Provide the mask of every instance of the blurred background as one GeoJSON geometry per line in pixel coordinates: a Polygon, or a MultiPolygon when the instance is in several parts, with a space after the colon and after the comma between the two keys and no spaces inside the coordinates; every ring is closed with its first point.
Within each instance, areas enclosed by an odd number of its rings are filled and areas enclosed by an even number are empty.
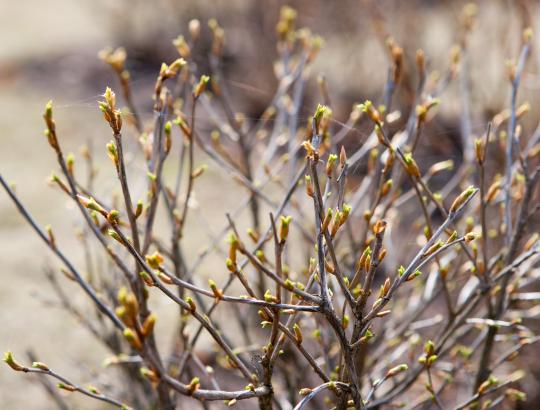
{"type": "MultiPolygon", "coordinates": [[[[113,72],[96,56],[105,46],[125,46],[134,89],[134,98],[145,121],[152,118],[152,88],[161,63],[179,57],[171,41],[181,33],[186,34],[188,21],[196,17],[202,24],[202,42],[193,53],[201,74],[207,73],[210,35],[205,22],[215,17],[226,32],[224,72],[236,109],[255,122],[269,104],[277,85],[273,66],[277,57],[275,28],[281,5],[288,4],[298,10],[298,26],[307,26],[326,41],[312,68],[312,77],[307,84],[305,110],[298,115],[307,119],[318,101],[317,75],[325,75],[336,120],[346,122],[353,104],[368,99],[380,100],[390,63],[384,40],[391,35],[405,51],[405,75],[397,93],[395,106],[408,111],[415,84],[414,61],[416,49],[424,49],[430,69],[444,73],[449,67],[451,47],[459,42],[464,2],[425,0],[336,1],[320,0],[289,1],[267,0],[120,0],[114,1],[92,0],[34,0],[16,1],[0,0],[0,173],[15,185],[17,192],[41,224],[51,224],[61,245],[76,262],[82,259],[73,236],[78,225],[76,215],[59,192],[50,188],[46,180],[56,163],[43,135],[42,113],[45,102],[52,98],[60,137],[66,151],[77,152],[84,142],[95,149],[96,164],[111,172],[104,146],[111,136],[96,104],[106,86],[119,87],[113,72]]],[[[13,350],[16,356],[26,360],[25,353],[31,347],[44,362],[81,383],[99,380],[106,351],[57,304],[43,273],[44,266],[56,267],[56,262],[18,214],[5,194],[0,192],[0,259],[2,263],[0,286],[0,350],[13,350]]],[[[505,61],[518,55],[523,27],[540,28],[540,6],[537,1],[479,0],[477,21],[468,39],[469,88],[472,132],[480,135],[493,115],[508,106],[510,88],[505,73],[505,61]]],[[[431,139],[426,139],[420,155],[447,158],[459,151],[461,102],[457,80],[445,92],[437,115],[431,123],[431,139]]],[[[6,366],[0,366],[0,402],[5,409],[55,409],[35,378],[13,374],[6,366]]],[[[524,123],[525,134],[534,131],[540,111],[540,56],[535,45],[523,78],[519,101],[529,101],[532,108],[524,123]]],[[[232,195],[205,214],[210,225],[216,221],[222,226],[227,208],[235,203],[232,195]]],[[[160,327],[174,322],[176,310],[161,301],[160,327]]],[[[102,409],[99,403],[72,396],[73,408],[102,409]]],[[[199,187],[196,198],[201,204],[217,200],[216,193],[199,187]]],[[[84,305],[84,296],[68,283],[75,302],[84,305]]],[[[528,392],[540,391],[536,378],[528,378],[528,392]]],[[[354,144],[359,135],[352,132],[348,143],[354,144]]],[[[224,177],[210,173],[213,183],[224,177]]],[[[540,375],[540,361],[532,368],[540,375]]],[[[204,235],[195,233],[201,244],[204,235]]]]}

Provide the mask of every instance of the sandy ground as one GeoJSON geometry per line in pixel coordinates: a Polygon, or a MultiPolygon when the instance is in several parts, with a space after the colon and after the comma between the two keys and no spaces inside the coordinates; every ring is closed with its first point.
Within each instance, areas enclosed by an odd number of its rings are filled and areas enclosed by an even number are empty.
{"type": "MultiPolygon", "coordinates": [[[[50,98],[66,106],[57,110],[62,131],[70,150],[75,148],[72,135],[79,121],[88,121],[92,112],[72,102],[84,96],[66,93],[67,87],[57,82],[55,88],[28,83],[11,64],[29,57],[35,58],[44,57],[63,48],[71,49],[81,45],[97,49],[104,38],[80,5],[67,1],[50,1],[45,8],[39,1],[11,2],[2,0],[0,17],[0,105],[5,108],[0,111],[1,134],[0,139],[0,160],[3,176],[17,185],[17,192],[41,224],[51,223],[58,232],[60,243],[68,241],[73,229],[73,212],[67,209],[64,199],[46,184],[46,177],[54,166],[54,158],[47,146],[42,131],[41,115],[44,103],[50,98]]],[[[23,221],[5,195],[0,196],[0,258],[3,267],[2,282],[0,286],[0,351],[11,349],[20,360],[26,361],[25,350],[32,347],[40,359],[81,383],[92,381],[92,371],[98,370],[105,351],[70,316],[60,309],[45,306],[47,301],[51,301],[50,287],[42,272],[42,266],[47,263],[54,267],[58,266],[57,262],[23,221]]],[[[15,374],[5,366],[0,366],[0,401],[4,409],[51,409],[56,408],[46,397],[34,377],[15,374]]],[[[100,405],[86,400],[78,408],[98,409],[100,405]]],[[[77,260],[79,256],[70,248],[69,253],[77,260]]],[[[73,286],[69,285],[67,289],[73,291],[73,286]]]]}

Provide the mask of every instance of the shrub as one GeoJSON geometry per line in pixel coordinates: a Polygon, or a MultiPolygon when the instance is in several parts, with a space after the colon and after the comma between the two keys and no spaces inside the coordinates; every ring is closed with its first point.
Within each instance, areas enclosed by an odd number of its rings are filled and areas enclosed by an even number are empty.
{"type": "MultiPolygon", "coordinates": [[[[190,398],[203,402],[258,402],[259,408],[305,408],[309,402],[324,399],[331,408],[428,405],[466,407],[480,404],[486,408],[505,400],[524,400],[519,381],[523,374],[510,362],[527,346],[540,340],[521,320],[535,295],[524,290],[537,279],[540,247],[531,220],[539,205],[535,205],[540,132],[526,139],[519,122],[529,109],[516,101],[520,79],[531,48],[531,31],[526,29],[518,62],[509,66],[510,108],[495,116],[479,139],[472,138],[467,109],[463,109],[463,158],[451,178],[452,160],[430,164],[415,160],[415,153],[444,93],[463,67],[460,49],[454,49],[446,77],[427,83],[428,68],[422,51],[416,52],[417,86],[415,102],[405,121],[391,103],[403,75],[404,51],[393,39],[387,42],[391,64],[381,104],[355,104],[346,125],[334,120],[325,79],[319,79],[322,102],[304,124],[300,120],[304,89],[322,40],[307,29],[296,29],[296,11],[284,7],[277,25],[279,61],[277,71],[279,85],[268,109],[255,124],[235,113],[220,66],[226,33],[214,19],[207,23],[214,39],[209,58],[212,76],[199,75],[190,55],[200,36],[201,24],[193,19],[186,34],[173,41],[181,58],[161,67],[154,88],[154,121],[147,121],[136,111],[123,49],[106,50],[100,54],[116,73],[127,109],[119,109],[115,93],[108,87],[98,105],[113,134],[105,149],[115,168],[122,204],[94,188],[92,167],[85,183],[72,155],[64,155],[51,101],[45,107],[46,137],[62,172],[50,181],[77,206],[86,226],[83,235],[97,244],[114,269],[93,273],[100,276],[89,281],[56,241],[52,228],[39,226],[1,175],[1,184],[29,224],[61,262],[65,279],[76,282],[98,310],[98,317],[76,310],[53,275],[48,275],[65,308],[110,350],[122,374],[115,389],[103,392],[94,387],[84,387],[52,370],[55,365],[36,362],[27,367],[7,352],[4,360],[13,370],[56,378],[60,389],[83,394],[121,408],[172,408],[190,398]],[[213,188],[222,196],[242,194],[236,210],[227,214],[227,227],[212,237],[205,252],[197,256],[184,252],[193,235],[185,226],[192,216],[193,193],[208,167],[200,162],[203,157],[242,187],[232,193],[220,186],[213,188]],[[179,311],[179,323],[171,329],[174,350],[168,358],[155,337],[156,313],[152,311],[150,295],[170,299],[179,311]],[[202,259],[224,252],[223,264],[215,269],[227,272],[205,282],[198,271],[202,259]],[[134,134],[143,159],[138,169],[126,160],[126,134],[134,134]],[[371,128],[366,140],[352,149],[348,131],[362,124],[371,128]],[[146,180],[146,199],[135,201],[133,180],[146,180]],[[198,348],[203,333],[210,337],[217,352],[208,355],[198,348]],[[173,155],[178,159],[175,176],[163,171],[173,155]],[[504,168],[497,157],[504,151],[504,168]],[[252,225],[244,234],[238,226],[252,225]],[[227,314],[216,319],[217,310],[227,314]]],[[[93,156],[86,151],[85,157],[91,165],[93,156]]],[[[466,19],[465,36],[472,22],[466,19]]]]}

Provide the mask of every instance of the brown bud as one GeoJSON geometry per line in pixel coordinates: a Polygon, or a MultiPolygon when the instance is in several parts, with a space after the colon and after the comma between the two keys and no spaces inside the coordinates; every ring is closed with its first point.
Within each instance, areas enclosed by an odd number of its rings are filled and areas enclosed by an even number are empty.
{"type": "Polygon", "coordinates": [[[157,275],[161,281],[167,284],[174,284],[174,282],[171,277],[166,274],[163,272],[158,272],[157,275]]]}
{"type": "Polygon", "coordinates": [[[477,192],[477,188],[474,187],[474,186],[470,186],[460,194],[454,201],[451,207],[450,208],[450,213],[453,213],[458,211],[466,202],[469,198],[477,192]]]}
{"type": "Polygon", "coordinates": [[[475,151],[477,162],[481,165],[483,164],[485,155],[485,150],[483,142],[481,139],[476,139],[475,142],[475,151]]]}
{"type": "Polygon", "coordinates": [[[347,157],[346,152],[344,148],[344,146],[341,146],[339,158],[341,168],[342,167],[346,164],[347,160],[347,157]]]}
{"type": "Polygon", "coordinates": [[[395,153],[393,148],[391,147],[389,147],[388,154],[388,156],[386,160],[385,165],[382,171],[385,175],[389,173],[389,172],[393,167],[394,162],[395,158],[395,153]]]}
{"type": "Polygon", "coordinates": [[[321,226],[321,230],[324,232],[325,232],[329,225],[331,221],[333,216],[333,212],[332,208],[328,208],[327,212],[321,226]]]}
{"type": "Polygon", "coordinates": [[[147,379],[153,383],[157,383],[159,382],[159,378],[155,371],[149,369],[145,367],[141,367],[140,370],[140,372],[141,376],[147,379]]]}
{"type": "Polygon", "coordinates": [[[307,175],[305,177],[306,192],[308,196],[313,197],[314,193],[313,182],[312,184],[311,176],[307,175]]]}
{"type": "Polygon", "coordinates": [[[57,386],[59,389],[64,390],[71,392],[72,392],[76,391],[76,387],[73,386],[73,385],[62,383],[58,383],[57,386]]]}
{"type": "Polygon", "coordinates": [[[418,166],[411,154],[405,154],[404,159],[405,168],[408,174],[415,178],[420,178],[420,171],[418,166]]]}
{"type": "Polygon", "coordinates": [[[153,331],[156,321],[157,317],[155,313],[152,313],[147,317],[143,323],[141,332],[143,336],[147,336],[151,334],[153,331]]]}
{"type": "Polygon", "coordinates": [[[416,62],[417,68],[420,73],[423,73],[425,69],[425,55],[423,50],[422,49],[418,49],[416,52],[416,62]]]}
{"type": "Polygon", "coordinates": [[[303,338],[302,332],[301,331],[299,325],[295,323],[293,326],[295,337],[297,344],[302,344],[303,338]]]}
{"type": "Polygon", "coordinates": [[[389,369],[386,375],[387,378],[393,377],[398,374],[408,370],[408,366],[406,364],[402,364],[389,369]]]}
{"type": "Polygon", "coordinates": [[[15,371],[22,371],[26,368],[15,361],[15,360],[11,351],[8,351],[4,353],[4,362],[15,371]]]}
{"type": "Polygon", "coordinates": [[[380,235],[384,234],[386,227],[387,224],[386,221],[382,220],[378,220],[374,225],[373,227],[373,231],[375,235],[380,235]]]}
{"type": "Polygon", "coordinates": [[[488,189],[485,200],[487,204],[488,203],[491,202],[499,192],[501,188],[501,182],[499,181],[495,181],[488,189]]]}
{"type": "Polygon", "coordinates": [[[385,182],[381,187],[380,190],[380,196],[383,197],[387,195],[390,191],[393,185],[393,183],[392,179],[390,179],[386,181],[385,182]]]}
{"type": "Polygon", "coordinates": [[[140,339],[136,333],[130,328],[125,328],[123,332],[124,336],[129,343],[132,347],[138,350],[142,350],[142,343],[140,339]]]}
{"type": "Polygon", "coordinates": [[[358,270],[364,267],[367,257],[371,255],[371,249],[369,246],[365,248],[358,261],[356,265],[356,270],[358,270]]]}

